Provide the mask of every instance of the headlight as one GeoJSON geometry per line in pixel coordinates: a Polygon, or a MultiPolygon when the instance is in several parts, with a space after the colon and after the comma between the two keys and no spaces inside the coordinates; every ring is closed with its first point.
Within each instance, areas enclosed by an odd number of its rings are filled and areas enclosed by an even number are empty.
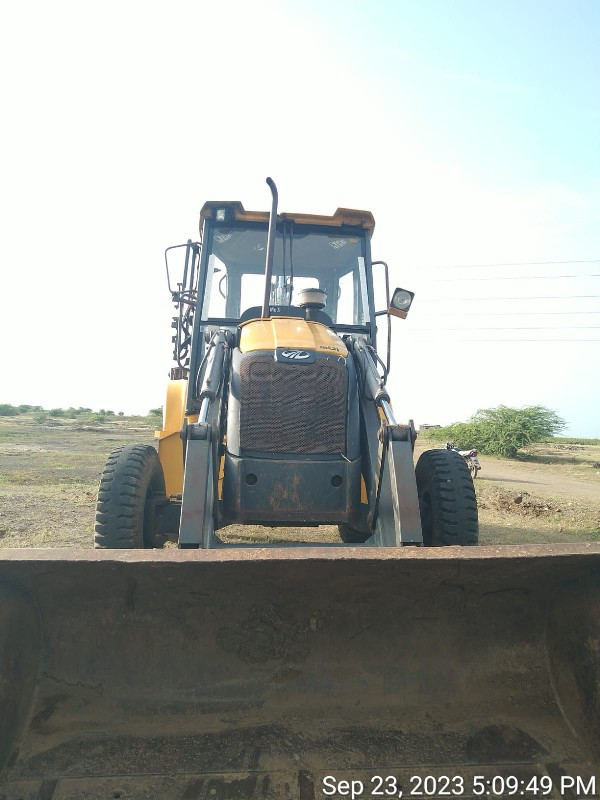
{"type": "Polygon", "coordinates": [[[402,318],[406,317],[414,298],[414,293],[397,287],[394,292],[388,309],[388,313],[402,318]]]}

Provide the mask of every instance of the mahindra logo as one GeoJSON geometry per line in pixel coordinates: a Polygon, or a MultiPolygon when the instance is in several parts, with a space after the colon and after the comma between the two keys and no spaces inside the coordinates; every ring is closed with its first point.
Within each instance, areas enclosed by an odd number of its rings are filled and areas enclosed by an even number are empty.
{"type": "Polygon", "coordinates": [[[304,360],[310,358],[311,354],[309,352],[300,350],[282,350],[281,352],[282,356],[288,359],[297,360],[304,360]]]}

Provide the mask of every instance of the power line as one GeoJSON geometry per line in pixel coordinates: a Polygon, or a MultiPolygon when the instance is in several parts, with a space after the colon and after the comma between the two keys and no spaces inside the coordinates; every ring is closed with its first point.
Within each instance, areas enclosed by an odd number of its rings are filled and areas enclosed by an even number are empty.
{"type": "Polygon", "coordinates": [[[544,265],[557,265],[568,264],[591,263],[600,263],[600,259],[590,259],[588,260],[576,260],[554,261],[518,262],[497,263],[481,264],[466,264],[444,265],[430,265],[419,268],[429,270],[432,269],[459,269],[478,268],[501,267],[521,266],[544,265]]]}
{"type": "MultiPolygon", "coordinates": [[[[600,326],[596,325],[586,326],[569,325],[565,326],[535,326],[519,327],[515,326],[508,327],[504,326],[494,327],[478,327],[475,329],[479,331],[496,330],[502,330],[506,331],[519,330],[555,330],[578,329],[598,329],[600,326]]],[[[441,328],[426,328],[410,329],[414,332],[437,331],[443,332],[448,331],[456,331],[473,330],[473,327],[445,327],[441,328]]]]}
{"type": "MultiPolygon", "coordinates": [[[[600,342],[600,339],[529,339],[492,339],[470,338],[452,338],[452,342],[469,342],[473,343],[482,342],[513,343],[531,342],[534,343],[559,343],[582,342],[600,342]]],[[[434,343],[439,344],[439,339],[420,339],[415,341],[418,343],[434,343]]]]}
{"type": "Polygon", "coordinates": [[[428,317],[432,316],[436,317],[449,316],[453,317],[460,316],[500,316],[545,315],[565,315],[570,316],[588,314],[600,314],[600,311],[591,311],[586,310],[582,311],[513,311],[491,312],[444,312],[425,314],[421,316],[428,317]]]}
{"type": "Polygon", "coordinates": [[[561,299],[559,300],[571,299],[599,298],[600,295],[564,295],[560,296],[529,296],[507,297],[476,297],[462,298],[458,297],[430,298],[423,298],[419,302],[445,302],[468,301],[484,301],[495,300],[499,301],[510,300],[523,300],[554,299],[561,299]]]}
{"type": "Polygon", "coordinates": [[[569,279],[578,279],[585,278],[600,277],[600,274],[593,274],[581,275],[571,274],[569,275],[554,275],[534,276],[503,276],[487,277],[489,276],[466,278],[462,277],[458,278],[445,278],[435,279],[435,282],[480,281],[493,281],[510,280],[508,281],[545,279],[546,280],[569,279]]]}

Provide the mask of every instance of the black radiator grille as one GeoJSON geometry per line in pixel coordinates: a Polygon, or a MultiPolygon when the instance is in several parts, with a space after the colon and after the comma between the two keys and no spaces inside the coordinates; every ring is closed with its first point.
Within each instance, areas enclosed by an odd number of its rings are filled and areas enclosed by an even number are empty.
{"type": "Polygon", "coordinates": [[[318,357],[313,364],[299,365],[276,362],[272,353],[249,353],[242,358],[240,368],[240,444],[242,449],[263,452],[306,454],[337,454],[345,452],[346,436],[347,372],[345,360],[340,358],[318,357]]]}

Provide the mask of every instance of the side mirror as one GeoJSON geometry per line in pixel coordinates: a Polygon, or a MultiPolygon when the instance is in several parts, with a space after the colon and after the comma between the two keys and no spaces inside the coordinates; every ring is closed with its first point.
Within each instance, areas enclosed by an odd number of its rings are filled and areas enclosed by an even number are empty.
{"type": "Polygon", "coordinates": [[[406,318],[415,295],[413,292],[400,288],[396,288],[391,299],[388,309],[388,314],[402,318],[406,318]]]}
{"type": "Polygon", "coordinates": [[[200,243],[189,240],[184,244],[171,246],[165,249],[165,261],[168,289],[174,303],[179,302],[184,294],[189,295],[190,291],[195,291],[198,274],[200,251],[200,243]],[[174,289],[171,279],[172,271],[179,279],[174,289]],[[177,262],[173,271],[173,261],[177,262]],[[172,251],[179,251],[174,255],[172,251]]]}

